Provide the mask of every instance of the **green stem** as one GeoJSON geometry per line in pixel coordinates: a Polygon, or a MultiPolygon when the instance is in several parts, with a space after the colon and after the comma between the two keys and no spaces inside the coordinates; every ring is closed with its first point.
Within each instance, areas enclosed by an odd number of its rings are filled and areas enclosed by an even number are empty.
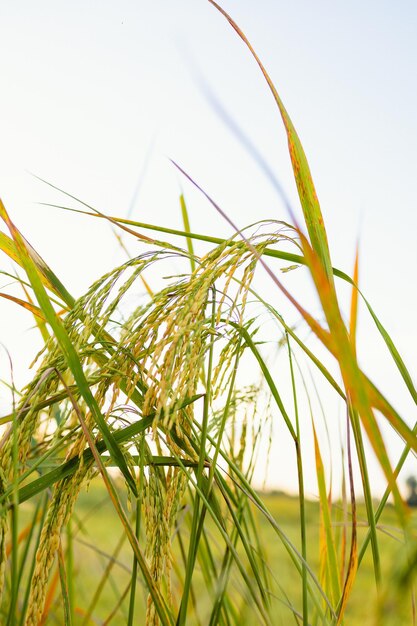
{"type": "Polygon", "coordinates": [[[70,615],[71,623],[74,624],[75,622],[75,599],[74,578],[75,574],[74,569],[74,563],[73,536],[72,523],[71,518],[67,524],[67,543],[66,558],[67,576],[68,598],[69,607],[70,611],[70,615]]]}
{"type": "Polygon", "coordinates": [[[296,429],[296,438],[295,443],[297,466],[299,493],[300,521],[301,545],[301,552],[303,559],[301,564],[302,568],[302,593],[303,615],[303,626],[308,626],[308,586],[306,562],[307,562],[307,549],[306,526],[305,501],[304,478],[301,450],[301,444],[298,405],[292,355],[289,337],[286,331],[286,339],[288,350],[292,389],[294,406],[296,429]]]}
{"type": "Polygon", "coordinates": [[[361,428],[359,418],[356,411],[349,405],[349,411],[358,457],[359,464],[362,478],[362,483],[364,491],[364,495],[371,542],[374,568],[374,573],[377,590],[380,586],[381,576],[381,569],[375,516],[373,508],[372,496],[363,441],[361,428]]]}
{"type": "MultiPolygon", "coordinates": [[[[135,533],[139,542],[141,525],[141,510],[143,489],[144,477],[144,472],[145,438],[143,434],[140,441],[140,452],[139,456],[140,460],[140,468],[138,496],[136,500],[136,518],[135,533]]],[[[133,560],[131,582],[129,603],[128,626],[133,626],[137,580],[138,562],[134,553],[133,560]]]]}
{"type": "MultiPolygon", "coordinates": [[[[204,504],[201,505],[199,493],[196,492],[193,510],[193,515],[191,533],[184,586],[177,622],[177,626],[184,626],[186,622],[187,609],[192,577],[196,558],[199,540],[198,525],[200,515],[205,516],[205,508],[204,504]]],[[[211,401],[211,388],[214,353],[214,334],[212,334],[210,343],[206,384],[206,392],[204,398],[204,406],[201,433],[199,459],[196,475],[196,482],[200,489],[204,490],[203,481],[203,473],[206,457],[206,445],[209,413],[211,401]]],[[[214,330],[215,324],[216,303],[215,292],[215,288],[213,285],[211,320],[211,325],[214,330]]]]}

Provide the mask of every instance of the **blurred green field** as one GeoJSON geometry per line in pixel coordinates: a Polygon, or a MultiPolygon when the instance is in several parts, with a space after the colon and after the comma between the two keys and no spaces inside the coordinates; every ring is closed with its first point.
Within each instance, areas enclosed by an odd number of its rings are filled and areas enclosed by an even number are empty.
{"type": "MultiPolygon", "coordinates": [[[[79,497],[72,523],[74,562],[74,597],[77,610],[75,626],[93,624],[127,625],[130,574],[132,566],[132,557],[129,545],[104,487],[98,480],[93,480],[88,490],[84,489],[79,497]]],[[[256,514],[256,522],[264,545],[268,546],[268,553],[262,556],[272,575],[271,601],[274,624],[283,625],[297,622],[288,609],[286,602],[301,611],[301,578],[276,534],[262,515],[256,514]]],[[[359,569],[354,589],[350,598],[344,623],[350,626],[365,626],[379,624],[375,617],[377,599],[371,553],[369,549],[359,569]]],[[[401,552],[401,536],[393,507],[388,504],[378,526],[381,555],[383,580],[388,581],[401,552]]],[[[297,498],[280,493],[263,494],[264,502],[284,533],[299,548],[299,511],[297,498]]],[[[202,578],[198,562],[193,579],[192,609],[186,623],[204,626],[209,623],[209,601],[206,582],[202,578]]],[[[319,502],[306,501],[308,561],[317,576],[319,567],[319,502]]],[[[412,604],[408,601],[386,604],[384,615],[388,623],[407,626],[412,623],[412,604]],[[391,621],[386,612],[392,610],[391,621]]],[[[237,572],[231,581],[241,597],[239,611],[242,624],[257,624],[257,618],[249,599],[243,600],[247,594],[237,572]]],[[[51,590],[55,579],[56,584],[46,624],[63,624],[58,573],[51,571],[51,590]]],[[[146,594],[139,582],[135,616],[136,624],[144,624],[146,594]]],[[[186,505],[180,518],[182,540],[186,550],[189,528],[187,518],[189,511],[186,505]]],[[[359,547],[367,530],[364,506],[359,503],[358,518],[361,524],[358,533],[359,547]]],[[[34,509],[34,502],[27,502],[22,507],[20,522],[22,528],[27,524],[34,509]]],[[[210,546],[215,556],[219,538],[209,523],[210,546]]],[[[336,528],[341,528],[342,510],[335,505],[333,511],[336,528]]],[[[173,576],[173,585],[178,585],[183,573],[177,569],[173,576]]],[[[174,550],[180,551],[179,542],[174,538],[174,550]]],[[[179,552],[176,559],[176,568],[182,562],[179,552]]],[[[140,542],[144,548],[144,537],[140,542]]]]}

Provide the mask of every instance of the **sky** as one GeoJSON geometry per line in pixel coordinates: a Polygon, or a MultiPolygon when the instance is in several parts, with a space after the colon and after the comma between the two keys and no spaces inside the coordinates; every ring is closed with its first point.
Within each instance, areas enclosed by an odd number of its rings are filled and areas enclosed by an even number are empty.
{"type": "MultiPolygon", "coordinates": [[[[107,213],[177,228],[182,225],[177,197],[182,189],[186,195],[193,230],[229,236],[232,230],[172,166],[173,158],[216,200],[240,228],[262,218],[289,219],[282,202],[254,160],[221,117],[208,96],[211,92],[272,168],[301,219],[283,128],[273,99],[253,59],[225,19],[205,0],[59,1],[0,0],[0,72],[2,91],[0,102],[0,194],[16,224],[74,295],[80,295],[95,279],[123,259],[110,228],[104,223],[42,206],[40,202],[65,203],[65,197],[34,177],[33,173],[107,213]]],[[[337,3],[328,1],[232,0],[222,3],[248,37],[269,72],[291,116],[305,148],[324,215],[334,265],[351,273],[357,240],[360,246],[360,284],[393,339],[412,373],[417,348],[415,275],[417,267],[417,211],[414,187],[417,176],[417,93],[414,80],[417,56],[417,4],[411,0],[337,3]]],[[[361,363],[411,425],[417,419],[415,411],[379,337],[361,309],[359,336],[361,363]]],[[[0,341],[12,355],[17,384],[27,380],[29,362],[40,344],[27,313],[3,299],[0,303],[0,341]]],[[[277,451],[268,477],[269,485],[295,490],[293,474],[285,471],[287,458],[281,454],[277,435],[277,451]]],[[[310,286],[296,272],[288,274],[288,286],[309,293],[310,286]]],[[[375,490],[382,493],[385,481],[374,463],[375,490]]],[[[9,378],[8,363],[4,349],[0,360],[1,378],[9,378]]],[[[386,433],[393,460],[401,452],[397,442],[386,433]]],[[[0,388],[0,409],[8,404],[7,392],[0,388]]],[[[142,251],[136,242],[126,240],[132,254],[142,251]]],[[[337,440],[339,415],[335,417],[332,437],[337,440]]],[[[10,262],[2,256],[1,269],[10,271],[10,262]]],[[[417,471],[413,458],[407,465],[407,472],[417,471]]],[[[7,289],[7,278],[0,277],[0,287],[7,289]]],[[[313,493],[316,489],[312,478],[307,488],[313,493]]]]}

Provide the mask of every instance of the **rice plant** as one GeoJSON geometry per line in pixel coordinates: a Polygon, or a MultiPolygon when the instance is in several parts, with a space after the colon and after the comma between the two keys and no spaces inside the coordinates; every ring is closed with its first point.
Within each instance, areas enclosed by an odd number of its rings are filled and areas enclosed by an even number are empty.
{"type": "Polygon", "coordinates": [[[31,312],[45,344],[36,358],[36,375],[22,391],[13,390],[13,409],[0,420],[4,427],[0,457],[1,501],[0,557],[1,621],[5,624],[143,624],[151,625],[314,624],[357,624],[352,604],[370,568],[374,576],[367,599],[366,623],[406,624],[415,623],[414,574],[417,551],[415,524],[400,495],[396,479],[408,455],[417,452],[416,428],[412,429],[360,367],[356,349],[357,312],[360,300],[368,311],[414,402],[417,394],[405,363],[358,285],[358,257],[352,277],[333,267],[324,223],[304,149],[279,94],[248,40],[229,15],[212,2],[231,24],[257,62],[274,99],[287,134],[289,151],[305,224],[299,224],[290,209],[292,223],[266,220],[240,230],[187,172],[172,164],[233,227],[235,234],[227,240],[192,231],[184,195],[179,198],[184,224],[183,231],[109,216],[80,202],[65,207],[89,215],[80,219],[101,219],[141,242],[144,251],[98,279],[77,301],[25,238],[2,203],[0,212],[5,228],[0,234],[0,247],[13,261],[24,298],[1,294],[31,312]],[[307,408],[298,398],[315,393],[302,366],[306,361],[341,400],[346,434],[342,499],[333,500],[315,415],[311,412],[315,466],[306,468],[302,458],[305,442],[298,414],[307,408]],[[253,474],[274,420],[285,427],[296,462],[298,486],[295,525],[286,527],[285,516],[274,512],[274,501],[254,488],[253,474]],[[312,314],[304,303],[295,298],[271,263],[274,258],[308,269],[321,307],[320,317],[312,314]],[[276,310],[270,293],[258,293],[253,282],[255,272],[268,274],[270,286],[293,306],[318,351],[276,310]],[[282,390],[282,379],[268,362],[263,348],[262,319],[274,321],[276,349],[286,355],[289,389],[282,390]],[[373,497],[365,440],[368,440],[386,478],[387,490],[379,503],[373,497]],[[79,561],[89,522],[81,517],[91,493],[90,549],[104,564],[99,574],[90,574],[92,556],[79,561]],[[404,443],[404,451],[393,468],[381,430],[381,417],[404,443]],[[163,276],[173,264],[185,268],[181,275],[168,277],[163,288],[153,291],[145,280],[149,269],[163,276]],[[389,556],[380,521],[383,515],[391,516],[398,547],[389,556]],[[337,280],[351,285],[350,319],[344,319],[337,289],[337,280]],[[305,498],[305,471],[317,473],[318,506],[305,498]],[[325,351],[337,364],[339,374],[335,377],[322,355],[325,351]],[[354,485],[353,460],[359,464],[361,485],[354,485]],[[104,546],[98,543],[100,523],[108,528],[104,546]],[[208,252],[196,253],[195,241],[211,244],[208,252]],[[250,385],[241,382],[248,367],[253,374],[250,385]],[[156,239],[168,234],[177,238],[177,244],[156,239]],[[363,492],[363,504],[356,501],[356,490],[363,492]],[[97,493],[105,498],[94,504],[97,493]]]}

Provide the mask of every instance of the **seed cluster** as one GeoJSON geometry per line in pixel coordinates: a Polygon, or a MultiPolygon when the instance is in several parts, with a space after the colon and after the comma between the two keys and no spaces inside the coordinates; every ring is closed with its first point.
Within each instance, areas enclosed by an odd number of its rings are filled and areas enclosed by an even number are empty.
{"type": "MultiPolygon", "coordinates": [[[[196,419],[194,405],[188,401],[199,392],[207,393],[206,367],[209,350],[217,350],[217,362],[210,384],[212,398],[221,397],[229,382],[235,359],[243,350],[237,327],[250,327],[243,316],[257,261],[264,248],[282,238],[279,234],[257,235],[250,240],[257,254],[240,241],[226,241],[199,260],[192,274],[171,281],[169,285],[155,293],[151,299],[132,308],[138,278],[154,263],[174,256],[180,259],[186,256],[185,252],[167,248],[139,256],[108,273],[96,282],[65,317],[64,326],[78,357],[97,405],[111,429],[120,427],[119,419],[125,407],[125,415],[153,415],[153,426],[148,432],[142,469],[143,492],[141,498],[146,534],[146,555],[151,580],[171,607],[171,544],[173,531],[191,470],[181,467],[181,461],[198,462],[200,452],[198,434],[193,426],[196,419]],[[152,454],[156,451],[158,455],[168,454],[179,461],[179,466],[163,468],[152,465],[152,454]],[[123,311],[130,306],[131,312],[125,320],[123,311]]],[[[16,412],[20,472],[25,470],[34,445],[43,446],[44,453],[61,441],[66,458],[80,457],[88,444],[79,421],[80,414],[94,439],[101,437],[86,400],[81,397],[72,372],[57,342],[52,337],[46,345],[38,372],[25,390],[16,412]],[[44,422],[55,424],[55,428],[42,443],[39,439],[39,427],[44,422]],[[60,423],[56,423],[56,407],[59,407],[60,423]]],[[[80,490],[91,474],[92,462],[79,464],[77,471],[54,485],[40,539],[31,586],[26,621],[27,626],[38,624],[42,616],[49,575],[54,562],[62,530],[70,518],[80,490]]],[[[13,443],[10,435],[4,442],[0,463],[0,491],[4,493],[13,477],[13,443]]],[[[4,509],[0,518],[0,585],[3,584],[6,561],[7,516],[4,509]]],[[[159,618],[149,595],[146,624],[156,625],[159,618]]],[[[236,462],[242,463],[246,438],[244,425],[236,451],[236,462]]],[[[131,466],[129,448],[133,445],[139,450],[138,442],[132,441],[120,448],[131,466]]]]}

